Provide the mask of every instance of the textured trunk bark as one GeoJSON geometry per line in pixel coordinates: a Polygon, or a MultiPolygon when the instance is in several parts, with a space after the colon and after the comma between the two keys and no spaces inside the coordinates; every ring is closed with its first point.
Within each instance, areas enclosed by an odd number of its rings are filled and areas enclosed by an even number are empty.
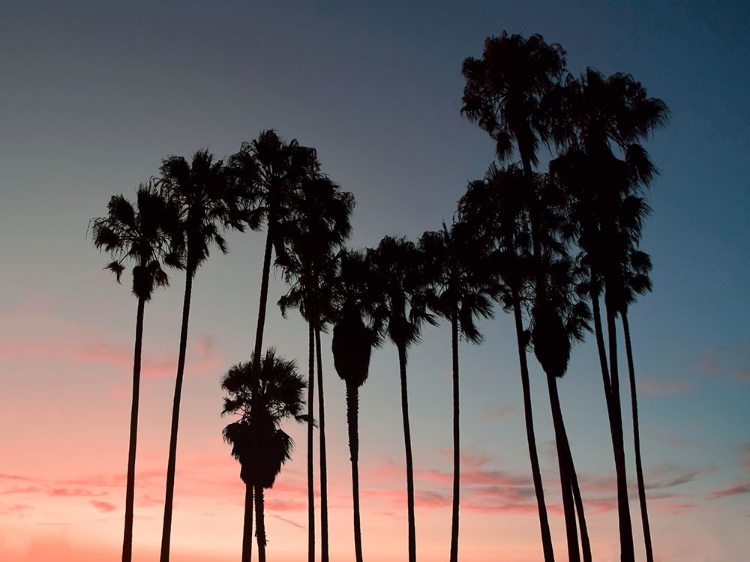
{"type": "Polygon", "coordinates": [[[127,474],[124,536],[123,541],[122,562],[131,562],[134,513],[134,502],[135,474],[139,404],[142,346],[145,304],[145,299],[138,298],[133,368],[133,378],[130,429],[127,474]]]}
{"type": "Polygon", "coordinates": [[[554,553],[547,511],[535,437],[530,386],[526,349],[523,340],[523,326],[519,293],[514,289],[512,294],[514,315],[522,385],[525,421],[528,447],[539,517],[544,557],[544,562],[555,562],[554,553]]]}
{"type": "Polygon", "coordinates": [[[416,536],[414,486],[413,464],[408,405],[408,394],[406,372],[406,367],[407,359],[405,346],[402,344],[397,345],[399,358],[402,410],[406,461],[407,483],[408,532],[409,562],[416,562],[416,536]]]}
{"type": "Polygon", "coordinates": [[[653,551],[648,513],[640,447],[639,424],[637,394],[632,347],[627,311],[623,311],[621,315],[625,339],[626,351],[629,374],[631,397],[631,404],[633,423],[634,444],[638,490],[647,562],[654,562],[653,551]]]}
{"type": "Polygon", "coordinates": [[[346,387],[347,415],[352,478],[353,515],[355,554],[356,562],[363,562],[359,492],[358,451],[359,442],[358,437],[358,386],[347,381],[346,387]]]}
{"type": "Polygon", "coordinates": [[[315,334],[316,342],[317,373],[318,379],[318,388],[320,452],[320,482],[321,504],[321,562],[329,562],[328,514],[327,489],[327,462],[326,445],[325,422],[325,409],[322,360],[320,329],[316,328],[315,334]]]}
{"type": "Polygon", "coordinates": [[[253,538],[252,534],[253,522],[253,512],[254,508],[253,499],[253,486],[249,484],[245,484],[245,491],[244,518],[243,532],[242,553],[242,562],[251,562],[252,556],[252,548],[253,538]]]}
{"type": "Polygon", "coordinates": [[[453,490],[450,562],[458,562],[459,521],[460,489],[460,417],[459,382],[458,327],[457,311],[454,306],[451,321],[451,333],[453,380],[453,458],[453,490]]]}
{"type": "Polygon", "coordinates": [[[308,350],[309,354],[308,377],[308,390],[307,405],[308,409],[307,440],[307,480],[308,502],[308,562],[315,562],[315,514],[314,491],[314,457],[313,453],[314,445],[313,437],[314,421],[313,415],[314,405],[314,384],[315,380],[314,363],[314,328],[312,323],[308,323],[308,350]]]}
{"type": "Polygon", "coordinates": [[[175,386],[171,426],[166,488],[160,562],[169,562],[170,552],[171,530],[176,462],[177,442],[181,395],[184,373],[192,286],[195,267],[189,263],[186,272],[186,281],[182,316],[182,320],[177,372],[175,386]]]}
{"type": "Polygon", "coordinates": [[[258,549],[259,562],[266,562],[266,538],[264,512],[264,492],[262,486],[256,486],[255,489],[256,525],[256,534],[258,549]]]}

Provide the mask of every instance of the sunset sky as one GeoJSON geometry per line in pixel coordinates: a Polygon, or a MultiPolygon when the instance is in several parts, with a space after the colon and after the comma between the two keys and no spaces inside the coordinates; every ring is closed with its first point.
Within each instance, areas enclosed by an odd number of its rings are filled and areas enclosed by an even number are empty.
{"type": "MultiPolygon", "coordinates": [[[[374,246],[386,233],[416,237],[451,217],[468,181],[482,177],[494,154],[488,135],[460,116],[463,58],[481,55],[484,38],[502,32],[538,34],[566,48],[569,71],[628,72],[671,107],[671,123],[646,144],[659,170],[642,246],[654,259],[654,290],[632,308],[631,323],[640,391],[642,446],[657,561],[738,562],[750,552],[750,197],[748,165],[750,158],[750,4],[745,2],[553,3],[549,2],[299,2],[2,2],[0,16],[0,560],[6,562],[119,561],[122,538],[136,300],[102,268],[107,261],[86,236],[89,219],[103,215],[112,194],[134,196],[137,185],[157,173],[162,158],[206,148],[223,158],[267,128],[316,148],[325,173],[356,197],[351,246],[374,246]]],[[[254,339],[264,233],[228,233],[229,255],[214,252],[195,278],[179,441],[172,548],[174,562],[238,561],[244,497],[238,467],[222,440],[220,376],[233,364],[248,359],[254,339]]],[[[480,324],[487,341],[482,347],[461,345],[463,462],[460,552],[463,562],[539,562],[542,553],[523,422],[520,382],[512,321],[499,310],[496,320],[480,324]]],[[[375,354],[360,403],[360,459],[364,554],[372,562],[407,560],[406,493],[396,348],[387,344],[375,354]]],[[[439,562],[448,558],[451,487],[450,332],[442,326],[424,329],[423,342],[410,351],[408,370],[417,495],[417,537],[420,562],[439,562]]],[[[174,271],[169,290],[159,291],[146,309],[134,538],[135,562],[157,561],[184,276],[174,271]]],[[[560,392],[597,562],[619,561],[613,455],[595,346],[592,337],[576,348],[560,392]]],[[[332,562],[353,560],[350,472],[343,384],[333,371],[329,336],[324,338],[332,562]]],[[[286,426],[297,442],[294,456],[267,495],[268,556],[274,562],[301,562],[308,549],[304,427],[286,426]]],[[[537,435],[556,551],[563,560],[565,539],[551,419],[543,372],[530,361],[537,435]]],[[[274,303],[285,290],[279,274],[272,278],[265,342],[306,369],[306,326],[296,312],[284,321],[274,303]]],[[[630,498],[638,557],[645,560],[636,495],[630,498]]],[[[626,432],[629,478],[636,494],[631,431],[626,432]]]]}

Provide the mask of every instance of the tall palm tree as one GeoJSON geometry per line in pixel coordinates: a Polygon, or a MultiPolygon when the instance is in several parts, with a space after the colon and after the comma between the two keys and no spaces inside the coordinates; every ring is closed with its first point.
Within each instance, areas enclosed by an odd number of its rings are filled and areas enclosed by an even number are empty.
{"type": "Polygon", "coordinates": [[[175,218],[170,205],[151,184],[143,184],[138,188],[135,206],[122,195],[113,196],[108,203],[106,217],[93,219],[90,224],[95,248],[110,252],[113,261],[105,267],[115,274],[119,284],[126,262],[133,262],[132,294],[138,299],[133,367],[133,381],[126,490],[125,519],[122,558],[122,562],[130,562],[132,555],[132,541],[134,510],[135,471],[142,347],[145,304],[150,300],[156,288],[168,285],[168,277],[162,268],[161,261],[165,256],[168,241],[165,232],[169,227],[170,220],[175,218]]]}
{"type": "Polygon", "coordinates": [[[335,368],[339,376],[346,384],[347,424],[352,476],[353,520],[355,555],[356,562],[363,562],[360,508],[358,459],[359,443],[358,420],[359,390],[368,378],[371,349],[381,344],[382,318],[374,313],[380,296],[378,281],[371,257],[364,252],[343,250],[339,251],[336,262],[337,267],[336,276],[328,285],[333,288],[331,299],[334,309],[334,323],[332,345],[335,368]]]}
{"type": "Polygon", "coordinates": [[[163,193],[177,208],[180,217],[171,233],[172,251],[183,258],[186,277],[178,360],[172,415],[160,562],[168,562],[170,553],[171,531],[178,431],[181,396],[185,365],[189,318],[193,280],[198,268],[209,256],[210,246],[214,244],[224,253],[228,252],[226,243],[221,233],[222,228],[229,226],[243,231],[243,218],[240,195],[232,182],[228,181],[226,170],[221,160],[215,160],[208,151],[202,150],[195,153],[189,163],[184,157],[172,156],[163,160],[159,176],[156,181],[163,193]]]}
{"type": "MultiPolygon", "coordinates": [[[[251,362],[236,364],[222,377],[221,386],[226,393],[222,415],[240,415],[238,419],[226,426],[223,431],[224,440],[233,447],[231,453],[241,464],[240,476],[247,489],[255,489],[258,552],[260,561],[265,562],[266,538],[264,520],[264,489],[271,488],[284,463],[291,458],[293,439],[279,427],[283,419],[292,418],[299,422],[307,422],[309,417],[302,413],[303,403],[303,391],[306,385],[304,378],[297,373],[295,362],[277,356],[272,347],[266,353],[261,362],[252,357],[251,362]],[[259,374],[257,396],[253,397],[250,385],[250,376],[254,368],[259,374]]],[[[243,532],[243,562],[250,562],[252,545],[252,529],[253,495],[245,493],[245,524],[243,532]]]]}
{"type": "Polygon", "coordinates": [[[416,539],[414,475],[408,401],[407,372],[407,349],[419,340],[421,324],[425,321],[435,323],[434,317],[426,310],[425,295],[426,285],[422,266],[424,257],[414,243],[402,238],[385,236],[371,254],[382,292],[377,312],[385,321],[384,328],[389,338],[395,345],[398,351],[401,392],[402,418],[403,424],[407,479],[407,498],[408,518],[409,562],[416,562],[416,539]]]}
{"type": "Polygon", "coordinates": [[[493,318],[492,300],[499,297],[502,287],[493,274],[488,254],[476,238],[472,226],[465,222],[454,222],[450,229],[443,223],[443,230],[425,233],[419,240],[419,248],[425,257],[425,273],[428,284],[426,295],[428,308],[451,323],[453,413],[453,487],[450,562],[458,562],[460,483],[460,430],[459,363],[458,343],[460,337],[471,343],[480,343],[483,338],[474,321],[477,317],[493,318]]]}
{"type": "Polygon", "coordinates": [[[535,436],[527,354],[529,336],[523,320],[524,305],[531,278],[531,234],[529,228],[529,193],[525,188],[525,179],[522,169],[515,165],[500,169],[492,164],[482,180],[470,182],[458,205],[459,216],[476,231],[482,242],[494,256],[496,273],[504,285],[501,301],[505,309],[513,312],[523,396],[526,434],[541,531],[544,562],[554,561],[554,553],[535,436]]]}
{"type": "MultiPolygon", "coordinates": [[[[318,174],[303,180],[294,212],[294,220],[285,223],[283,237],[287,244],[284,252],[277,257],[276,264],[282,268],[284,279],[290,286],[289,292],[278,301],[284,316],[289,308],[298,308],[308,323],[309,341],[309,369],[308,412],[312,417],[314,392],[314,367],[317,347],[319,402],[321,509],[321,560],[325,562],[329,561],[326,445],[325,436],[325,410],[322,369],[322,354],[320,348],[320,333],[330,317],[330,295],[330,287],[326,281],[331,278],[335,253],[343,244],[351,232],[350,218],[354,205],[354,199],[351,193],[341,191],[337,185],[325,176],[318,174]]],[[[313,424],[311,419],[308,424],[308,490],[310,507],[314,507],[313,488],[313,424]]]]}
{"type": "Polygon", "coordinates": [[[588,278],[586,285],[592,302],[596,335],[611,431],[617,479],[618,509],[622,562],[631,562],[635,559],[628,496],[617,357],[616,320],[618,309],[616,296],[622,252],[616,251],[624,235],[634,239],[639,237],[639,221],[628,224],[622,210],[629,200],[653,180],[657,171],[640,143],[657,128],[666,124],[669,110],[662,100],[648,97],[644,88],[629,75],[617,74],[607,77],[589,67],[579,80],[572,80],[560,90],[561,118],[553,136],[565,151],[550,165],[569,188],[573,200],[571,221],[576,228],[581,262],[588,278]],[[609,346],[605,348],[599,300],[604,289],[609,346]]]}

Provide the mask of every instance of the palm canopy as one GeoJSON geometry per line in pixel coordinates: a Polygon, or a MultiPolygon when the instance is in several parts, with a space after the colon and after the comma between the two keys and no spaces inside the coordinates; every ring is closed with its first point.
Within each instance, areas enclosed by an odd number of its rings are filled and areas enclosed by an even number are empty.
{"type": "Polygon", "coordinates": [[[190,163],[182,156],[171,156],[164,160],[160,168],[160,175],[156,181],[167,197],[178,207],[179,223],[172,233],[173,252],[181,257],[184,263],[171,262],[170,265],[187,267],[190,275],[194,275],[197,269],[209,256],[210,245],[215,244],[223,253],[227,252],[226,242],[221,233],[222,227],[231,227],[242,231],[247,217],[243,196],[236,183],[231,181],[222,160],[215,160],[212,154],[205,150],[194,152],[190,163]]]}
{"type": "Polygon", "coordinates": [[[168,285],[168,277],[162,268],[161,263],[168,255],[168,233],[172,230],[177,218],[175,207],[150,183],[139,185],[135,206],[122,195],[112,196],[107,207],[107,216],[94,219],[90,222],[95,248],[109,252],[113,260],[104,268],[114,272],[119,283],[125,268],[124,262],[133,262],[132,293],[138,298],[149,302],[155,288],[168,285]]]}
{"type": "Polygon", "coordinates": [[[485,41],[484,49],[481,59],[470,57],[465,59],[462,66],[462,74],[466,81],[463,96],[462,114],[488,133],[496,143],[496,153],[499,160],[504,162],[511,155],[515,144],[527,172],[528,166],[537,164],[536,154],[540,140],[548,141],[548,129],[540,110],[545,95],[551,91],[565,73],[565,52],[559,44],[547,44],[541,35],[536,34],[526,38],[517,34],[510,35],[505,31],[498,37],[488,37],[485,41]]]}
{"type": "Polygon", "coordinates": [[[231,453],[241,464],[241,477],[246,484],[271,488],[285,461],[290,460],[293,447],[293,439],[279,427],[283,419],[292,418],[299,422],[306,422],[306,415],[302,412],[303,402],[303,392],[306,387],[306,380],[297,373],[295,362],[278,357],[274,349],[269,349],[260,363],[258,393],[254,403],[250,383],[250,375],[253,371],[255,358],[246,363],[240,363],[230,368],[221,380],[221,387],[227,394],[224,399],[222,415],[239,415],[239,419],[227,425],[223,431],[223,437],[232,447],[231,453]],[[258,408],[251,423],[251,413],[253,407],[258,408]]]}
{"type": "Polygon", "coordinates": [[[475,229],[466,222],[454,221],[449,229],[444,222],[442,230],[425,232],[419,241],[419,248],[425,257],[424,271],[427,283],[426,292],[426,300],[428,308],[443,318],[457,321],[460,334],[467,342],[480,343],[483,338],[476,325],[476,318],[480,317],[489,318],[493,317],[492,300],[498,298],[503,288],[496,278],[491,261],[491,256],[477,239],[475,229]]]}

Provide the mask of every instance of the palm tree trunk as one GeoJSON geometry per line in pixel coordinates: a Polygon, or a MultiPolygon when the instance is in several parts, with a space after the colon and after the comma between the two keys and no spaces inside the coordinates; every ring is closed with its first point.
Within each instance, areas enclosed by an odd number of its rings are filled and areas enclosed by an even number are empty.
{"type": "Polygon", "coordinates": [[[359,491],[358,456],[358,392],[359,388],[356,384],[346,381],[346,388],[347,416],[349,439],[349,443],[352,477],[353,517],[355,550],[356,562],[363,562],[360,510],[359,491]]]}
{"type": "Polygon", "coordinates": [[[406,366],[407,360],[405,344],[397,344],[399,358],[402,410],[406,461],[407,483],[408,532],[409,558],[409,562],[416,562],[416,537],[414,485],[413,463],[408,406],[408,394],[406,372],[406,366]]]}
{"type": "Polygon", "coordinates": [[[176,462],[177,442],[181,395],[185,364],[192,285],[195,269],[193,265],[189,263],[186,270],[186,281],[182,317],[181,334],[180,338],[178,362],[172,415],[167,473],[164,516],[161,547],[160,562],[169,562],[170,552],[171,530],[176,462]]]}
{"type": "Polygon", "coordinates": [[[529,376],[522,318],[520,298],[517,290],[513,289],[512,293],[515,325],[523,393],[524,408],[526,432],[534,486],[538,509],[544,557],[544,562],[555,562],[554,553],[545,499],[542,479],[535,437],[529,376]]]}
{"type": "Polygon", "coordinates": [[[555,434],[561,483],[563,506],[565,517],[568,557],[570,562],[580,562],[580,557],[575,509],[569,468],[571,455],[567,444],[567,440],[558,393],[556,376],[547,373],[547,380],[555,434]]]}
{"type": "Polygon", "coordinates": [[[308,323],[309,357],[308,388],[308,408],[307,439],[308,443],[307,458],[307,476],[308,498],[308,562],[315,562],[315,516],[314,493],[313,437],[314,421],[313,415],[314,385],[315,380],[314,365],[314,328],[312,323],[308,323]]]}
{"type": "Polygon", "coordinates": [[[256,524],[256,534],[258,549],[258,554],[259,562],[266,562],[266,538],[264,512],[264,492],[262,487],[256,484],[255,489],[256,524]]]}
{"type": "Polygon", "coordinates": [[[650,529],[642,464],[640,443],[637,393],[631,339],[627,311],[623,311],[621,314],[624,332],[630,384],[635,456],[638,489],[647,562],[653,562],[654,560],[650,529]]]}
{"type": "Polygon", "coordinates": [[[319,403],[319,426],[320,448],[320,483],[321,505],[321,562],[329,562],[328,519],[327,484],[327,462],[326,447],[325,424],[325,409],[323,379],[322,356],[321,347],[320,328],[316,328],[315,333],[316,343],[317,365],[319,403]]]}
{"type": "Polygon", "coordinates": [[[259,377],[264,330],[269,286],[270,269],[272,253],[272,242],[271,227],[269,224],[265,246],[260,296],[254,353],[256,367],[251,374],[251,388],[252,396],[256,397],[259,377]]]}
{"type": "Polygon", "coordinates": [[[592,562],[592,556],[590,543],[582,498],[572,455],[572,454],[566,434],[565,444],[570,480],[577,514],[580,531],[583,562],[592,562]]]}
{"type": "Polygon", "coordinates": [[[621,562],[634,562],[634,551],[632,525],[630,516],[624,448],[624,440],[620,400],[617,358],[617,350],[615,312],[612,305],[605,302],[608,330],[610,370],[612,414],[612,418],[614,422],[613,433],[615,437],[615,455],[618,501],[618,513],[621,548],[621,562]]]}
{"type": "Polygon", "coordinates": [[[458,344],[458,325],[457,312],[454,306],[451,321],[451,334],[453,377],[453,458],[454,463],[453,470],[453,490],[450,562],[458,562],[459,515],[460,475],[460,435],[459,367],[458,344]]]}
{"type": "Polygon", "coordinates": [[[122,562],[131,562],[134,513],[134,503],[135,473],[139,403],[141,364],[143,331],[145,304],[145,298],[138,298],[136,326],[133,369],[133,379],[130,428],[127,475],[126,488],[125,522],[122,557],[122,562]]]}
{"type": "Polygon", "coordinates": [[[608,365],[607,364],[607,356],[605,348],[600,306],[598,294],[591,289],[590,296],[592,303],[592,310],[594,319],[595,335],[603,380],[606,403],[611,425],[612,422],[611,406],[611,385],[608,365]]]}
{"type": "Polygon", "coordinates": [[[252,534],[253,518],[253,511],[254,507],[253,502],[253,486],[250,484],[245,484],[245,491],[244,520],[243,532],[242,553],[241,558],[242,562],[251,562],[252,556],[252,548],[253,538],[252,534]]]}

